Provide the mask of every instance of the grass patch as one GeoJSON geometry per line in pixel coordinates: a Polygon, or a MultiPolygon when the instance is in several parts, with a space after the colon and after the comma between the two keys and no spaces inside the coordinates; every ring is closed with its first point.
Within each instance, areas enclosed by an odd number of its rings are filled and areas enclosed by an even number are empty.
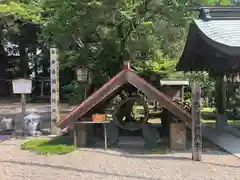
{"type": "Polygon", "coordinates": [[[215,112],[216,110],[216,108],[206,107],[205,107],[200,110],[203,112],[215,112]]]}
{"type": "Polygon", "coordinates": [[[29,150],[41,155],[48,155],[57,154],[61,155],[62,154],[66,154],[71,152],[75,150],[75,148],[72,141],[72,138],[67,136],[59,136],[52,139],[44,138],[38,138],[30,140],[21,145],[21,149],[25,150],[29,150]]]}
{"type": "MultiPolygon", "coordinates": [[[[202,119],[201,122],[205,124],[213,124],[217,121],[215,120],[206,120],[202,119]]],[[[240,120],[228,120],[228,124],[240,124],[240,120]]]]}

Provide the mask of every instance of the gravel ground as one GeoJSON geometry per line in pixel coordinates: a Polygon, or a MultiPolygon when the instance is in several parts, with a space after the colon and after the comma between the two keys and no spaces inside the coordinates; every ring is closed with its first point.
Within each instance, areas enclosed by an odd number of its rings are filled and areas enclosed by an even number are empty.
{"type": "Polygon", "coordinates": [[[195,162],[191,161],[191,153],[179,153],[163,155],[140,155],[132,154],[118,150],[109,150],[105,151],[100,149],[82,149],[66,155],[40,156],[30,152],[20,150],[19,147],[23,140],[9,140],[0,142],[0,180],[74,180],[78,179],[95,180],[119,180],[142,180],[198,180],[212,179],[219,180],[240,180],[240,159],[235,158],[235,157],[219,151],[215,151],[205,150],[205,154],[203,156],[203,162],[195,162]]]}

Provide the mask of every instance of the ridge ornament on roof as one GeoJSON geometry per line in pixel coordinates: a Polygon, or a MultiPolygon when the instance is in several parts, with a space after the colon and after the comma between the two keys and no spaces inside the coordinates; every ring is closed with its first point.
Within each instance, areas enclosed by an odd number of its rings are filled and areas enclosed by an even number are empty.
{"type": "Polygon", "coordinates": [[[240,20],[240,7],[232,6],[228,7],[202,7],[197,10],[200,12],[199,17],[199,19],[201,19],[205,21],[214,20],[240,20]]]}

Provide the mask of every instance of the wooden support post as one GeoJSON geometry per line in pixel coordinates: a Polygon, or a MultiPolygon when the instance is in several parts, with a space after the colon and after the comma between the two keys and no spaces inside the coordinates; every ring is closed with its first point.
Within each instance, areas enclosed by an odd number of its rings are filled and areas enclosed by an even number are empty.
{"type": "Polygon", "coordinates": [[[182,86],[181,89],[181,100],[184,101],[184,86],[182,86]]]}
{"type": "Polygon", "coordinates": [[[18,122],[16,124],[16,135],[23,135],[24,131],[23,133],[24,129],[24,118],[26,110],[26,101],[25,94],[21,94],[21,104],[20,102],[21,106],[21,115],[19,120],[18,118],[18,122]]]}
{"type": "Polygon", "coordinates": [[[23,133],[24,129],[24,118],[26,110],[26,103],[25,94],[21,94],[21,103],[20,101],[21,109],[21,113],[19,117],[15,123],[15,133],[14,131],[13,136],[22,136],[24,132],[23,133]]]}
{"type": "Polygon", "coordinates": [[[40,96],[43,97],[44,95],[44,80],[41,80],[41,92],[40,96]]]}
{"type": "Polygon", "coordinates": [[[22,123],[21,123],[23,126],[23,122],[26,110],[26,99],[25,94],[21,94],[21,104],[22,118],[22,123]]]}
{"type": "Polygon", "coordinates": [[[223,74],[219,75],[216,75],[216,105],[217,111],[216,124],[216,128],[219,130],[223,130],[224,128],[227,124],[226,107],[226,84],[225,79],[223,74]]]}
{"type": "Polygon", "coordinates": [[[88,85],[84,84],[84,100],[88,99],[87,98],[87,86],[88,85]]]}
{"type": "Polygon", "coordinates": [[[201,88],[199,84],[195,82],[194,81],[192,88],[192,159],[195,161],[201,161],[202,148],[202,144],[201,121],[201,108],[200,104],[201,94],[201,88]]]}
{"type": "Polygon", "coordinates": [[[73,127],[73,131],[74,145],[76,149],[77,147],[77,124],[74,124],[73,127]]]}
{"type": "Polygon", "coordinates": [[[106,151],[107,148],[107,128],[105,123],[103,123],[104,133],[104,147],[106,151]]]}

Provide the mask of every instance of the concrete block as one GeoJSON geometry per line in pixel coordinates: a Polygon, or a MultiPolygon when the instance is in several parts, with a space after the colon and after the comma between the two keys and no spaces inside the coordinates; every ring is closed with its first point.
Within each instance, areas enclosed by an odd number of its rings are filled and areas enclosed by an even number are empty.
{"type": "Polygon", "coordinates": [[[74,143],[75,147],[86,147],[87,145],[87,125],[85,124],[75,124],[74,129],[74,143]]]}
{"type": "Polygon", "coordinates": [[[108,144],[111,146],[117,145],[118,144],[119,136],[119,129],[113,121],[112,121],[108,124],[107,125],[107,134],[108,144]]]}
{"type": "Polygon", "coordinates": [[[187,139],[186,132],[186,128],[185,124],[181,122],[182,123],[178,122],[175,122],[170,124],[170,146],[171,150],[186,150],[187,139]]]}
{"type": "Polygon", "coordinates": [[[145,145],[147,147],[158,147],[158,143],[161,141],[159,133],[157,129],[153,125],[149,123],[146,123],[142,125],[142,135],[144,139],[145,145]]]}

